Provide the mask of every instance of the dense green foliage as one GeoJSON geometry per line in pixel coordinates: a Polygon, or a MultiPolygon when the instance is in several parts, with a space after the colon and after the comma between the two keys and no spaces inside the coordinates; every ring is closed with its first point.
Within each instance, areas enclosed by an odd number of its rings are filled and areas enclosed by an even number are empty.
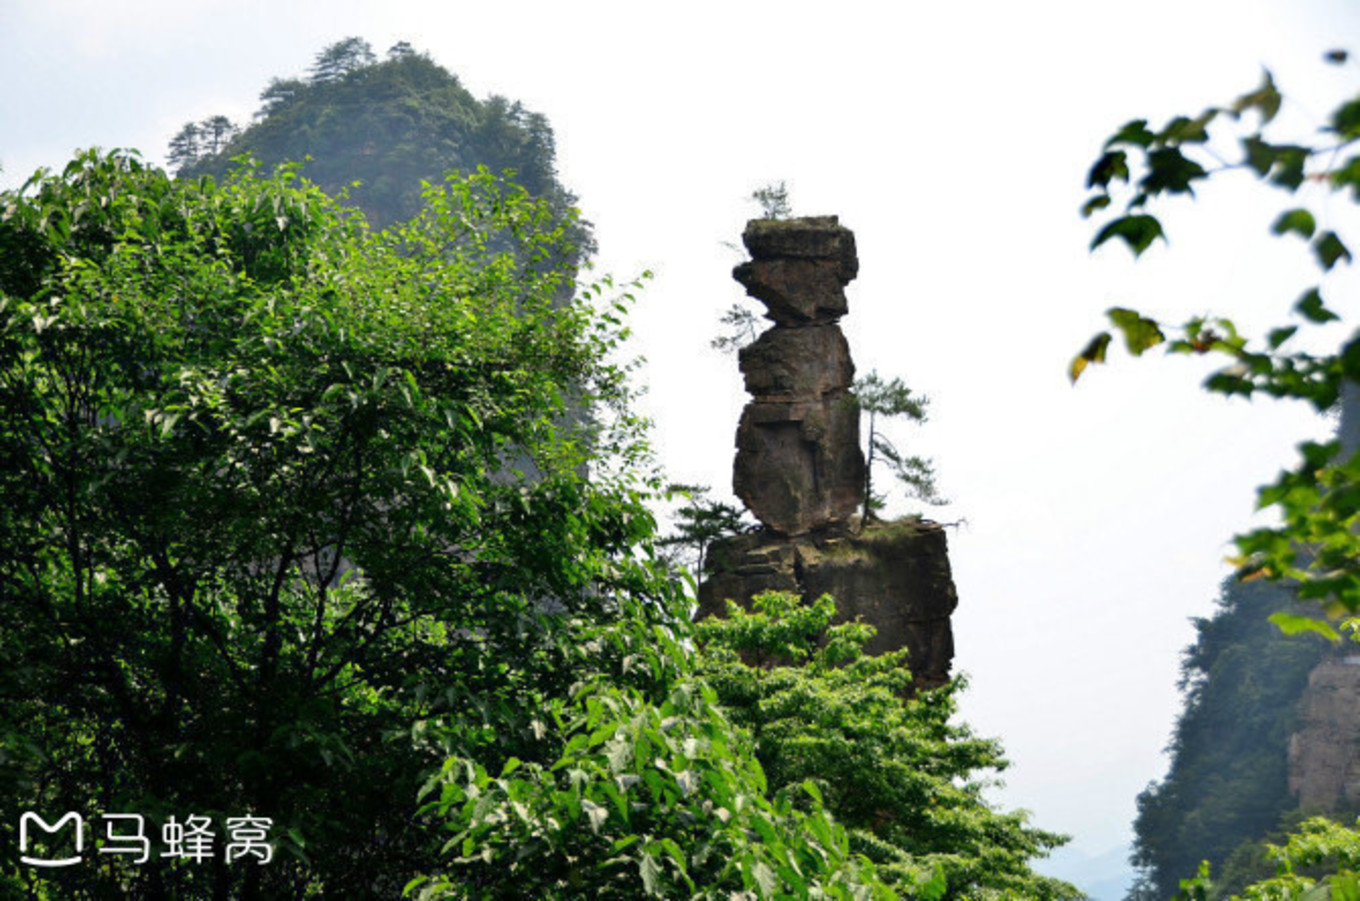
{"type": "MultiPolygon", "coordinates": [[[[1061,897],[1067,888],[1029,873],[1026,862],[1059,840],[982,803],[977,770],[1003,766],[998,747],[948,723],[953,688],[909,700],[901,655],[862,660],[863,627],[841,627],[806,670],[755,671],[730,656],[720,627],[696,657],[681,584],[654,554],[645,448],[617,352],[628,294],[574,283],[585,233],[551,175],[551,135],[543,122],[495,99],[461,109],[449,146],[506,143],[549,165],[528,192],[482,170],[416,189],[408,182],[368,194],[369,218],[331,198],[292,165],[250,164],[225,177],[171,177],[125,153],[88,153],[0,198],[0,806],[57,820],[67,810],[86,818],[84,861],[54,870],[0,861],[0,894],[41,898],[168,897],[200,898],[450,897],[1061,897]],[[225,859],[223,821],[241,815],[270,818],[269,863],[225,859]],[[141,814],[153,860],[104,854],[106,814],[141,814]],[[168,856],[171,828],[204,816],[218,842],[205,860],[168,856]],[[806,699],[830,704],[824,743],[841,754],[795,763],[789,729],[822,729],[806,699]],[[853,799],[826,775],[868,763],[853,799]]],[[[306,82],[272,84],[261,121],[232,141],[324,132],[331,117],[401,138],[378,96],[416,88],[446,114],[462,98],[454,78],[402,45],[380,64],[353,38],[323,51],[306,82]]],[[[830,615],[824,603],[799,616],[772,608],[733,627],[788,616],[806,644],[830,615]]],[[[77,850],[73,833],[36,837],[28,852],[54,858],[77,850]]],[[[181,135],[189,149],[232,132],[215,116],[181,135]]],[[[397,165],[424,150],[377,143],[363,145],[397,165]]],[[[0,822],[0,842],[20,848],[18,818],[0,822]]],[[[185,163],[207,171],[239,146],[185,163]]],[[[316,162],[307,173],[353,179],[316,162]]]]}
{"type": "Polygon", "coordinates": [[[757,756],[773,789],[788,791],[810,780],[849,835],[849,847],[877,863],[881,876],[903,895],[932,897],[937,886],[948,899],[1017,898],[1044,899],[1076,897],[1073,887],[1033,873],[1028,862],[1064,842],[1066,838],[1029,827],[1023,814],[995,812],[982,797],[985,772],[1003,770],[1007,765],[997,741],[976,738],[967,727],[950,722],[962,681],[914,694],[905,651],[866,657],[861,649],[874,633],[872,627],[858,622],[828,627],[836,612],[829,596],[805,607],[797,596],[772,592],[755,597],[750,614],[730,603],[728,619],[706,619],[696,627],[702,649],[701,670],[734,720],[752,731],[757,756]]]}
{"type": "MultiPolygon", "coordinates": [[[[1295,725],[1295,710],[1311,670],[1324,655],[1325,641],[1285,637],[1266,617],[1291,605],[1291,594],[1284,587],[1261,581],[1245,583],[1232,579],[1225,582],[1215,615],[1195,620],[1197,640],[1186,652],[1181,673],[1185,704],[1169,747],[1171,761],[1168,775],[1139,795],[1135,834],[1135,860],[1143,872],[1133,896],[1163,899],[1173,895],[1181,877],[1194,872],[1201,860],[1209,860],[1218,874],[1238,848],[1266,837],[1295,805],[1287,786],[1287,746],[1295,725]]],[[[1246,882],[1223,883],[1223,889],[1240,890],[1246,882]]],[[[1241,880],[1251,874],[1235,867],[1241,880]]]]}
{"type": "MultiPolygon", "coordinates": [[[[177,153],[173,144],[170,157],[180,176],[223,175],[231,169],[232,158],[248,152],[269,166],[306,159],[305,175],[333,197],[344,194],[378,226],[407,220],[422,207],[421,180],[439,182],[448,169],[469,173],[484,165],[497,175],[511,169],[513,181],[563,216],[575,200],[557,181],[554,134],[547,118],[499,95],[480,101],[464,88],[457,77],[405,43],[394,46],[380,62],[362,39],[348,38],[320,51],[307,79],[274,79],[262,93],[254,122],[219,147],[200,142],[195,153],[177,153]]],[[[588,245],[589,229],[577,222],[572,234],[579,251],[588,245]]]]}
{"type": "MultiPolygon", "coordinates": [[[[538,761],[508,760],[498,771],[455,756],[425,790],[438,795],[429,808],[451,821],[444,872],[412,883],[421,897],[538,898],[897,898],[876,874],[874,866],[856,852],[844,827],[832,820],[814,786],[768,784],[747,732],[735,726],[713,689],[695,674],[692,661],[670,629],[622,626],[599,630],[595,646],[614,669],[584,673],[570,701],[546,707],[547,729],[564,740],[557,755],[538,761]]],[[[920,897],[938,899],[943,882],[927,880],[920,897]]]]}
{"type": "MultiPolygon", "coordinates": [[[[507,757],[551,753],[561,742],[533,727],[537,703],[571,693],[586,624],[665,618],[675,592],[634,549],[652,530],[638,486],[599,465],[587,482],[583,464],[635,446],[630,433],[566,425],[568,402],[623,403],[622,373],[604,362],[618,337],[588,302],[561,303],[566,237],[555,211],[484,174],[428,190],[425,211],[398,230],[377,234],[286,169],[272,176],[247,171],[223,183],[174,180],[126,155],[89,155],[0,199],[0,669],[0,796],[7,811],[144,813],[155,836],[168,816],[271,816],[278,854],[269,866],[179,862],[133,867],[120,857],[42,874],[62,898],[179,891],[184,896],[290,898],[310,889],[336,896],[392,895],[432,859],[439,842],[415,811],[419,783],[452,749],[496,767],[507,757]]],[[[38,871],[6,865],[11,883],[35,880],[38,871]]],[[[16,848],[15,819],[6,816],[0,839],[16,848]]]]}

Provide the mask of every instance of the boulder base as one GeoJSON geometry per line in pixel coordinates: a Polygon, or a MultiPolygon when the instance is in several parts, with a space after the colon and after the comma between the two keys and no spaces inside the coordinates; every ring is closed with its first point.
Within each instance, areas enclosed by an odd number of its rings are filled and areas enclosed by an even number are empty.
{"type": "Polygon", "coordinates": [[[765,590],[794,592],[808,603],[825,593],[837,600],[837,623],[861,618],[878,631],[865,650],[874,655],[906,647],[909,651],[908,663],[918,688],[934,688],[947,682],[954,652],[950,617],[957,604],[943,526],[925,521],[907,520],[872,524],[856,535],[841,529],[796,538],[760,533],[733,537],[714,544],[710,550],[708,570],[699,590],[697,618],[726,614],[726,600],[731,599],[749,610],[751,597],[765,590]]]}

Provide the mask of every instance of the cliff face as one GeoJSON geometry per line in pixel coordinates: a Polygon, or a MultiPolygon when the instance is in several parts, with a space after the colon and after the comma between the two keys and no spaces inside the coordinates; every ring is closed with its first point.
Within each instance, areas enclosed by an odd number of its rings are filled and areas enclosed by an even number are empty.
{"type": "Polygon", "coordinates": [[[1300,807],[1309,811],[1331,812],[1360,807],[1360,654],[1325,660],[1311,672],[1307,687],[1299,703],[1299,728],[1291,737],[1289,747],[1289,790],[1297,797],[1300,807]]]}
{"type": "Polygon", "coordinates": [[[957,603],[943,529],[937,524],[915,520],[851,527],[865,488],[865,461],[860,447],[859,406],[851,390],[855,368],[838,320],[848,311],[844,288],[858,270],[853,234],[832,216],[778,221],[750,221],[742,237],[754,259],[735,268],[734,277],[767,307],[773,326],[740,353],[740,366],[750,399],[737,430],[733,488],[765,530],[714,542],[699,593],[698,617],[724,615],[728,598],[748,607],[751,597],[769,589],[796,593],[808,603],[826,593],[836,598],[839,622],[861,618],[878,630],[867,651],[877,654],[906,647],[917,686],[932,687],[948,681],[953,652],[950,616],[957,603]]]}

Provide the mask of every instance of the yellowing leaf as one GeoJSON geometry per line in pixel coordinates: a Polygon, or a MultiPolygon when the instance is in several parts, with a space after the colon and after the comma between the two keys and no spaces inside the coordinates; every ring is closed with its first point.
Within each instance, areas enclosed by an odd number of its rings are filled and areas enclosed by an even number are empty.
{"type": "Polygon", "coordinates": [[[1111,340],[1111,335],[1107,332],[1102,332],[1094,336],[1083,351],[1075,357],[1069,367],[1068,373],[1071,381],[1075,383],[1088,364],[1094,362],[1101,362],[1105,360],[1106,351],[1111,340]]]}

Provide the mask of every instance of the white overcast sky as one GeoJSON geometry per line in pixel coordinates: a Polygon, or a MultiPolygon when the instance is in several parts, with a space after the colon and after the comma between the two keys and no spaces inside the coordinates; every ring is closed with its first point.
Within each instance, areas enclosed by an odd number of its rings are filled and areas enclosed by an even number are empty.
{"type": "MultiPolygon", "coordinates": [[[[753,187],[786,179],[797,215],[836,213],[857,236],[861,265],[844,324],[859,370],[900,376],[932,397],[932,422],[899,438],[936,460],[942,492],[955,501],[935,518],[967,522],[949,535],[958,595],[956,667],[971,676],[962,714],[981,734],[1001,737],[1013,762],[997,802],[1031,810],[1038,826],[1073,834],[1078,849],[1094,854],[1128,840],[1136,793],[1166,771],[1163,753],[1179,704],[1175,683],[1192,616],[1210,613],[1232,534],[1251,522],[1254,488],[1293,460],[1293,444],[1328,428],[1301,407],[1226,401],[1198,391],[1204,361],[1115,358],[1071,388],[1064,367],[1117,303],[1169,318],[1227,311],[1255,334],[1279,322],[1313,274],[1301,245],[1268,238],[1271,216],[1285,200],[1229,179],[1166,211],[1171,246],[1157,246],[1135,267],[1122,247],[1087,253],[1093,225],[1079,218],[1085,172],[1109,134],[1132,117],[1154,121],[1231,100],[1273,70],[1301,134],[1316,128],[1339,96],[1356,93],[1360,69],[1325,67],[1320,54],[1336,46],[1360,50],[1360,7],[1349,0],[1077,2],[858,2],[515,3],[210,0],[0,0],[0,187],[14,188],[38,166],[60,167],[78,146],[137,146],[155,163],[181,123],[221,112],[245,122],[271,76],[302,75],[321,46],[357,34],[381,52],[404,39],[456,73],[475,95],[503,94],[547,115],[557,132],[560,173],[597,229],[600,270],[625,278],[654,269],[633,321],[660,458],[674,479],[727,489],[742,391],[734,362],[707,349],[721,311],[743,296],[729,275],[753,187]]],[[[1323,206],[1335,227],[1354,211],[1338,197],[1323,206]]],[[[1355,293],[1355,277],[1340,275],[1330,294],[1355,293]]]]}

